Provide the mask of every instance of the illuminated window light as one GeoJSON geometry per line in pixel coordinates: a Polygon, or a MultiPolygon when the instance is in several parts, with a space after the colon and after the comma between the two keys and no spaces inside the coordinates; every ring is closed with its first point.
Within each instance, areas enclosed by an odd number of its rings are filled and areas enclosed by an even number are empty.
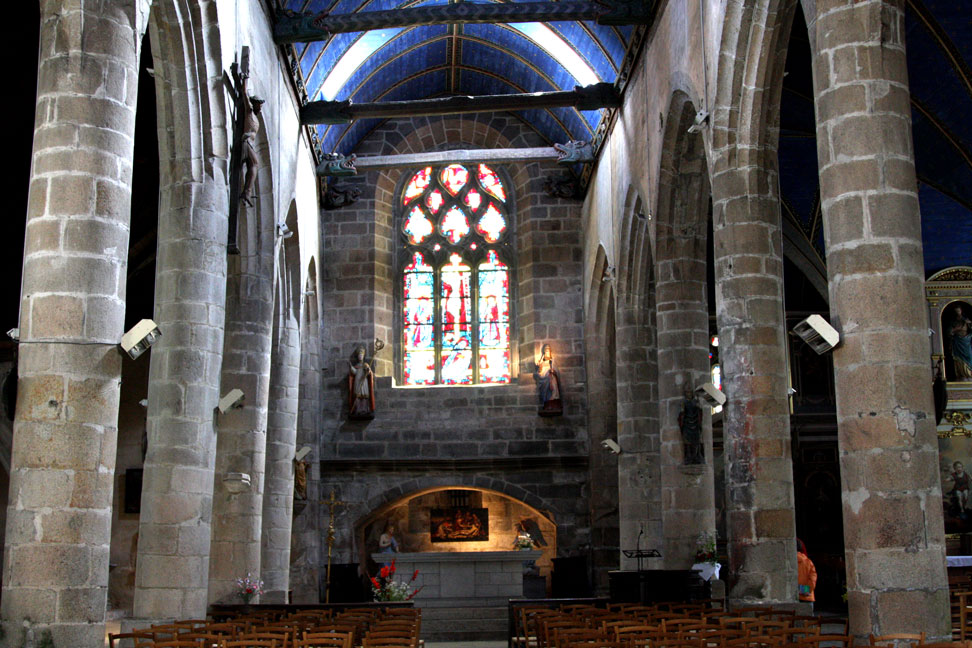
{"type": "Polygon", "coordinates": [[[560,63],[574,78],[581,85],[586,86],[602,81],[587,63],[560,37],[544,24],[535,22],[510,24],[509,26],[520,32],[543,49],[560,63]]]}
{"type": "Polygon", "coordinates": [[[325,79],[321,87],[321,97],[329,102],[335,98],[353,73],[377,50],[401,32],[401,28],[367,31],[351,45],[338,61],[325,79]]]}

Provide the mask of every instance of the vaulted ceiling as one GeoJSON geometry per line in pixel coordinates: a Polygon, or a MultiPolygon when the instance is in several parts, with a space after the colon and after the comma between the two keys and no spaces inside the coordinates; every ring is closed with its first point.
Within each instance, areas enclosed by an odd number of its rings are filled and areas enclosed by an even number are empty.
{"type": "MultiPolygon", "coordinates": [[[[618,83],[627,57],[632,57],[644,28],[625,26],[609,26],[590,21],[561,21],[544,23],[440,24],[388,28],[365,32],[335,34],[323,41],[292,44],[299,84],[305,87],[308,101],[350,99],[353,103],[423,99],[459,95],[477,96],[567,90],[600,82],[618,83]]],[[[549,144],[578,140],[593,140],[609,114],[607,109],[552,108],[521,111],[515,113],[549,144]]],[[[302,14],[343,14],[453,4],[446,0],[406,1],[396,0],[284,0],[283,9],[302,14]]],[[[363,119],[347,124],[314,126],[322,151],[349,154],[381,120],[363,119]]]]}

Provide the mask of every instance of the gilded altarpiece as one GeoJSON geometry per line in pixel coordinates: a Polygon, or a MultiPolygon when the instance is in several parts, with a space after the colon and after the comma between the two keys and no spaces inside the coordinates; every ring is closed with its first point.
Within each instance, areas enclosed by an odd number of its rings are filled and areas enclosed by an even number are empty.
{"type": "Polygon", "coordinates": [[[949,267],[927,279],[925,291],[929,312],[932,369],[935,377],[934,391],[939,447],[939,467],[941,480],[946,533],[972,533],[972,478],[965,470],[972,470],[972,267],[949,267]]]}

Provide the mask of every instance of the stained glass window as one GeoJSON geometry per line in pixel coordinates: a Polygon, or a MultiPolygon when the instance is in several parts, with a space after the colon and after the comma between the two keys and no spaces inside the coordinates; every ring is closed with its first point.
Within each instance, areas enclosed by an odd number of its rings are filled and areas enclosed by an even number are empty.
{"type": "Polygon", "coordinates": [[[466,185],[469,175],[468,170],[461,165],[454,164],[446,167],[441,171],[440,178],[442,183],[451,194],[456,195],[462,187],[466,185]]]}
{"type": "Polygon", "coordinates": [[[453,206],[448,211],[443,218],[441,226],[442,232],[450,243],[455,244],[461,241],[470,230],[468,219],[464,212],[457,206],[453,206]]]}
{"type": "Polygon", "coordinates": [[[484,187],[484,189],[502,202],[506,202],[506,194],[502,184],[496,173],[485,164],[479,164],[478,176],[480,184],[484,187]]]}
{"type": "Polygon", "coordinates": [[[487,242],[495,244],[506,230],[506,222],[502,215],[493,203],[490,204],[485,213],[480,219],[476,226],[477,231],[482,235],[487,242]]]}
{"type": "Polygon", "coordinates": [[[427,167],[413,174],[401,191],[401,228],[404,263],[402,267],[402,374],[404,385],[461,385],[510,382],[512,377],[510,261],[512,255],[507,234],[510,224],[506,206],[508,198],[498,173],[483,163],[469,168],[460,163],[437,168],[427,167]]]}
{"type": "Polygon", "coordinates": [[[431,171],[431,167],[426,167],[425,169],[415,174],[403,193],[403,204],[407,204],[415,197],[422,194],[429,185],[431,171]]]}

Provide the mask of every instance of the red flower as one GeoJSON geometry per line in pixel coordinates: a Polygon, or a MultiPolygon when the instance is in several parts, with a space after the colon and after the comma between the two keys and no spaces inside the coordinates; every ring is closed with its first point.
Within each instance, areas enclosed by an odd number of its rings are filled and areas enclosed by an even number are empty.
{"type": "Polygon", "coordinates": [[[394,558],[391,564],[390,571],[389,575],[393,577],[396,571],[395,559],[394,558]]]}
{"type": "Polygon", "coordinates": [[[389,577],[392,572],[391,571],[390,567],[386,565],[382,567],[379,574],[381,578],[385,579],[389,577]]]}
{"type": "Polygon", "coordinates": [[[371,580],[372,583],[375,588],[379,589],[382,587],[381,586],[376,578],[372,577],[371,580]]]}
{"type": "Polygon", "coordinates": [[[416,569],[413,574],[410,582],[415,580],[417,577],[419,573],[419,571],[420,570],[416,569]]]}
{"type": "Polygon", "coordinates": [[[425,586],[421,587],[420,587],[406,597],[406,601],[410,600],[416,596],[423,588],[425,586]]]}

